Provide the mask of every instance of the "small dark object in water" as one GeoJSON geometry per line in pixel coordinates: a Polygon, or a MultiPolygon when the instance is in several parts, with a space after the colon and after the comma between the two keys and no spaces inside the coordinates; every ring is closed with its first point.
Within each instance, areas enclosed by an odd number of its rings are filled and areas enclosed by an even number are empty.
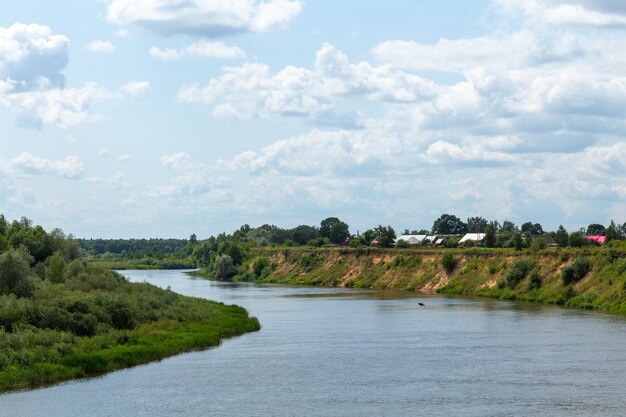
{"type": "Polygon", "coordinates": [[[420,306],[425,306],[425,304],[420,302],[417,304],[420,306]]]}

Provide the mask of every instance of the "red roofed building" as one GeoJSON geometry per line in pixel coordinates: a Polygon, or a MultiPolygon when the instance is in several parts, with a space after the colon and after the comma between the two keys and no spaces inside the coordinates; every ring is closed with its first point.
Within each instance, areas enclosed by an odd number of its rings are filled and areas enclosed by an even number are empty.
{"type": "Polygon", "coordinates": [[[596,242],[597,243],[601,245],[606,243],[606,236],[585,236],[585,238],[596,242]]]}

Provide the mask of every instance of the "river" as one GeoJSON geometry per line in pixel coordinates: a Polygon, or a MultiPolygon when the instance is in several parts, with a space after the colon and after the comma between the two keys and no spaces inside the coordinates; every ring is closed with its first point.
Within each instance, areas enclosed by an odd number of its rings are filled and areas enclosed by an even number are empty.
{"type": "Polygon", "coordinates": [[[626,409],[626,317],[530,304],[429,296],[400,292],[280,286],[213,282],[189,277],[181,271],[123,271],[133,281],[146,281],[185,294],[244,306],[261,321],[262,330],[226,341],[218,348],[178,355],[161,361],[84,380],[67,382],[48,388],[0,395],[0,417],[134,416],[580,416],[623,416],[626,409]]]}

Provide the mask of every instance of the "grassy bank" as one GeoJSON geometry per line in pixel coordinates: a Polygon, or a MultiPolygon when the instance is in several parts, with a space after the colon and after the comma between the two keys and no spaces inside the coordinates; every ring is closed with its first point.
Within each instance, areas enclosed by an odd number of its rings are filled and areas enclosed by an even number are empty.
{"type": "Polygon", "coordinates": [[[97,265],[105,269],[120,270],[157,270],[180,269],[192,269],[196,268],[195,262],[191,258],[169,259],[160,259],[153,257],[130,258],[124,257],[107,255],[109,256],[90,256],[83,258],[92,264],[97,265]]]}
{"type": "Polygon", "coordinates": [[[18,298],[14,294],[0,295],[0,391],[39,386],[68,379],[94,375],[159,359],[181,352],[215,346],[223,339],[259,329],[259,323],[242,308],[185,296],[144,283],[131,283],[117,273],[77,261],[67,270],[64,281],[55,283],[33,277],[34,290],[31,296],[18,298]]]}
{"type": "Polygon", "coordinates": [[[403,290],[479,296],[510,300],[522,300],[556,304],[577,308],[596,309],[626,314],[626,246],[576,249],[572,248],[516,251],[512,249],[455,249],[433,250],[389,249],[368,248],[364,249],[256,249],[248,264],[249,276],[260,282],[403,290]]]}

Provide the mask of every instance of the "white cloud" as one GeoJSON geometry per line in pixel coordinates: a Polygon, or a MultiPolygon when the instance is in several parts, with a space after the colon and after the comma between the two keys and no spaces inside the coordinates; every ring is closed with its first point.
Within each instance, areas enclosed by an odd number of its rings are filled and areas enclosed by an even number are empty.
{"type": "Polygon", "coordinates": [[[170,48],[162,49],[155,47],[151,47],[149,50],[149,55],[154,59],[164,61],[173,61],[182,58],[183,54],[174,48],[170,48]]]}
{"type": "Polygon", "coordinates": [[[279,116],[308,118],[321,124],[338,124],[355,127],[361,124],[356,113],[346,118],[337,116],[335,112],[337,100],[354,97],[379,102],[406,102],[417,101],[433,96],[436,92],[436,84],[414,75],[395,70],[385,65],[376,67],[366,62],[351,64],[346,55],[329,44],[324,44],[317,53],[315,65],[312,69],[288,66],[272,76],[269,66],[258,63],[246,63],[238,67],[227,67],[220,77],[210,80],[206,86],[188,85],[181,88],[178,94],[179,101],[189,103],[214,104],[214,116],[235,116],[239,118],[279,116]]]}
{"type": "Polygon", "coordinates": [[[116,48],[115,47],[111,42],[107,41],[98,40],[92,42],[88,44],[87,49],[92,52],[99,53],[110,53],[114,52],[116,48]]]}
{"type": "Polygon", "coordinates": [[[24,91],[49,87],[62,87],[66,81],[62,71],[68,63],[68,50],[69,42],[68,38],[62,35],[55,35],[50,27],[36,24],[27,24],[16,23],[6,28],[0,27],[0,94],[12,91],[24,91]]]}
{"type": "Polygon", "coordinates": [[[132,159],[130,155],[126,154],[125,154],[117,157],[117,163],[121,164],[125,164],[131,162],[132,159]]]}
{"type": "Polygon", "coordinates": [[[610,0],[571,0],[567,1],[557,0],[495,0],[494,3],[499,6],[504,13],[522,15],[526,24],[542,24],[572,26],[583,26],[599,28],[613,28],[626,27],[626,10],[622,2],[610,0]]]}
{"type": "Polygon", "coordinates": [[[71,155],[67,156],[64,160],[52,160],[35,156],[27,152],[24,152],[5,164],[4,170],[11,175],[50,175],[70,179],[74,179],[83,177],[85,170],[85,165],[77,156],[71,155]]]}
{"type": "Polygon", "coordinates": [[[303,0],[270,0],[262,2],[254,0],[151,0],[139,2],[132,0],[112,0],[108,7],[107,17],[110,22],[121,24],[134,23],[156,32],[168,35],[180,33],[213,37],[249,31],[258,32],[263,32],[287,25],[299,14],[303,6],[303,0]]]}
{"type": "Polygon", "coordinates": [[[139,96],[147,93],[151,91],[152,89],[150,82],[146,81],[132,81],[122,86],[119,90],[123,93],[135,98],[139,96]]]}
{"type": "Polygon", "coordinates": [[[40,128],[53,125],[65,128],[81,124],[94,122],[100,120],[100,116],[91,113],[91,108],[100,103],[115,98],[111,94],[94,83],[88,83],[83,88],[52,89],[0,95],[0,104],[10,108],[15,115],[17,124],[25,127],[40,128]]]}
{"type": "Polygon", "coordinates": [[[208,58],[225,60],[246,59],[246,54],[241,48],[234,46],[228,46],[221,42],[213,42],[201,41],[192,44],[179,51],[179,50],[172,48],[161,49],[156,47],[149,48],[149,54],[153,59],[165,61],[171,61],[178,60],[186,56],[204,57],[208,58]]]}
{"type": "Polygon", "coordinates": [[[174,169],[178,169],[183,167],[188,166],[191,161],[191,157],[188,153],[184,152],[179,152],[172,154],[163,156],[160,160],[161,164],[166,167],[174,169]]]}
{"type": "Polygon", "coordinates": [[[126,189],[130,188],[131,184],[126,178],[122,172],[117,172],[109,177],[91,177],[87,178],[88,181],[96,184],[100,184],[111,187],[117,189],[126,189]]]}

